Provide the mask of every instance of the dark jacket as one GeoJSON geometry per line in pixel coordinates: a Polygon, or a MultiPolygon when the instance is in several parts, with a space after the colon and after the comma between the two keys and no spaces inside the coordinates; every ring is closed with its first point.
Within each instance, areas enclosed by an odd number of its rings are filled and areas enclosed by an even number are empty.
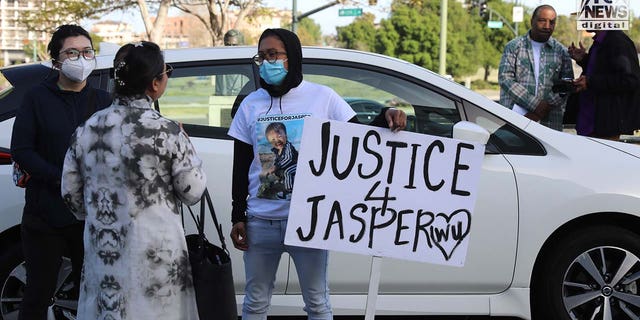
{"type": "MultiPolygon", "coordinates": [[[[587,81],[587,90],[591,91],[595,99],[595,124],[593,134],[597,136],[613,136],[628,133],[640,127],[640,68],[637,51],[633,42],[621,30],[609,30],[597,52],[594,70],[590,70],[590,75],[587,81]]],[[[586,69],[589,59],[589,54],[578,64],[586,69]]]]}
{"type": "Polygon", "coordinates": [[[57,77],[52,77],[35,86],[26,93],[21,106],[17,111],[12,133],[11,147],[12,159],[32,176],[26,186],[24,214],[36,215],[53,227],[62,227],[78,222],[66,207],[61,197],[60,182],[64,157],[69,146],[69,141],[71,136],[80,123],[84,122],[94,111],[110,106],[111,98],[108,92],[86,86],[79,92],[66,91],[58,88],[57,83],[57,77]],[[93,100],[93,106],[89,106],[89,99],[93,100]]]}

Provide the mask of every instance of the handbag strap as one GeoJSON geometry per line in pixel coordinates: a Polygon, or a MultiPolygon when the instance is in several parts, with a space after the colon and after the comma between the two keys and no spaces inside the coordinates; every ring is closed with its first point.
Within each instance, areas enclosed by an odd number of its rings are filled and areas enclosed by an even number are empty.
{"type": "MultiPolygon", "coordinates": [[[[205,189],[203,196],[204,200],[205,198],[212,218],[219,236],[219,238],[221,245],[222,249],[228,252],[225,242],[223,233],[222,226],[218,221],[210,195],[207,189],[205,189]]],[[[200,208],[204,207],[203,203],[200,208]]],[[[203,214],[201,211],[201,216],[203,216],[203,214]]],[[[202,224],[204,225],[204,219],[202,224]]]]}
{"type": "MultiPolygon", "coordinates": [[[[205,212],[208,207],[213,221],[220,240],[221,247],[225,252],[229,253],[225,242],[221,224],[219,224],[210,195],[207,188],[205,189],[201,198],[200,203],[200,212],[198,217],[195,216],[190,206],[186,206],[196,225],[200,239],[206,238],[204,233],[205,217],[205,212]]],[[[181,206],[181,214],[184,218],[182,203],[181,206]]],[[[184,219],[183,221],[183,227],[184,225],[184,219]]]]}

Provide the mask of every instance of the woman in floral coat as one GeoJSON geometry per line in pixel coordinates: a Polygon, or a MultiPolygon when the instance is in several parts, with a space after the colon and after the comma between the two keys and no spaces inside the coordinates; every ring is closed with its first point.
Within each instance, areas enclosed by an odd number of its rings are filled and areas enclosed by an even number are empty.
{"type": "Polygon", "coordinates": [[[108,108],[97,112],[76,130],[65,158],[62,182],[62,195],[70,209],[78,219],[85,220],[84,240],[85,254],[77,319],[198,319],[197,310],[185,239],[178,208],[180,201],[191,205],[199,200],[206,186],[206,178],[198,158],[186,134],[176,122],[164,118],[153,109],[153,103],[164,93],[172,68],[164,63],[162,52],[156,44],[149,42],[124,45],[115,57],[115,96],[113,104],[108,108]]]}

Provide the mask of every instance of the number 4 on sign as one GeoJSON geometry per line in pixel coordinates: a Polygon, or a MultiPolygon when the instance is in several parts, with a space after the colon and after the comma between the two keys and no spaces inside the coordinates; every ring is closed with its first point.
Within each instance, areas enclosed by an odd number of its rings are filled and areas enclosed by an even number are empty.
{"type": "Polygon", "coordinates": [[[374,320],[375,316],[375,312],[378,293],[380,278],[382,257],[378,256],[372,256],[370,275],[369,286],[366,305],[365,316],[365,320],[374,320]]]}

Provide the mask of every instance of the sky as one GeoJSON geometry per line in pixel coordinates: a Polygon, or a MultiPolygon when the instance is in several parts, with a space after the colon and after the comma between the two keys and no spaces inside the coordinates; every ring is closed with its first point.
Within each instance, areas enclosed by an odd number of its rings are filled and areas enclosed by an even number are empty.
{"type": "MultiPolygon", "coordinates": [[[[369,12],[374,14],[378,21],[383,18],[387,18],[389,13],[389,6],[392,0],[378,0],[376,6],[370,6],[367,0],[347,0],[347,4],[338,4],[308,16],[313,19],[316,23],[320,24],[324,35],[336,34],[336,26],[344,26],[350,24],[356,17],[341,17],[338,13],[339,9],[348,8],[362,8],[363,12],[369,12]]],[[[579,0],[504,0],[533,8],[542,4],[548,4],[553,6],[558,14],[563,15],[568,15],[576,10],[579,0]]],[[[142,21],[138,14],[133,9],[133,12],[120,12],[112,13],[104,17],[103,20],[119,20],[132,23],[137,31],[144,31],[142,21]]],[[[297,0],[297,11],[301,13],[305,13],[334,1],[331,0],[297,0]]],[[[266,6],[290,11],[294,0],[262,0],[266,6]]],[[[640,0],[626,0],[636,16],[640,14],[640,0]]],[[[170,15],[175,14],[175,11],[170,11],[170,15]]],[[[616,1],[626,1],[624,0],[613,0],[616,1]]]]}

